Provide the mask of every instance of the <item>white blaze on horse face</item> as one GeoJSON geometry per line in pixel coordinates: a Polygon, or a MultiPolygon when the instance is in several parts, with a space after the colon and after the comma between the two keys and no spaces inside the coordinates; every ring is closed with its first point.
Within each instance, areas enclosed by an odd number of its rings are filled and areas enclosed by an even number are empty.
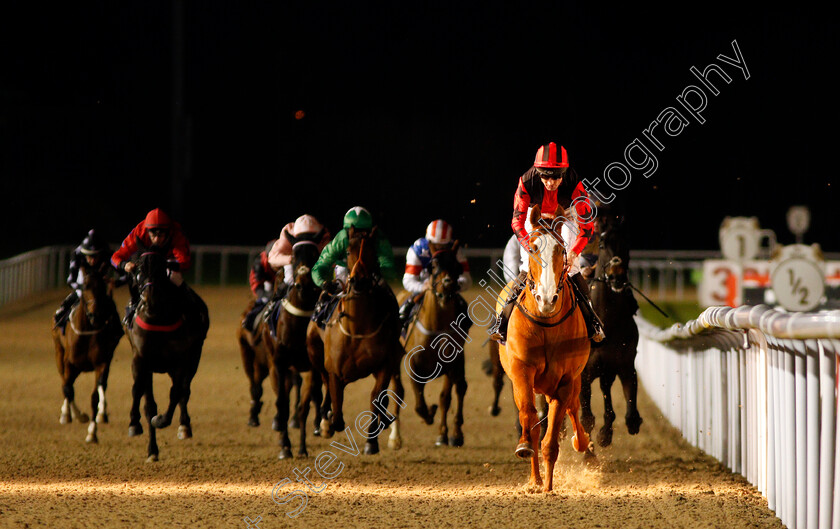
{"type": "MultiPolygon", "coordinates": [[[[547,233],[543,233],[533,241],[542,259],[540,259],[548,265],[542,267],[534,294],[539,310],[544,314],[552,312],[558,298],[557,289],[558,283],[560,279],[559,274],[555,271],[554,256],[557,251],[562,251],[562,247],[554,236],[547,233]]],[[[541,261],[535,259],[531,261],[532,265],[541,261]]]]}

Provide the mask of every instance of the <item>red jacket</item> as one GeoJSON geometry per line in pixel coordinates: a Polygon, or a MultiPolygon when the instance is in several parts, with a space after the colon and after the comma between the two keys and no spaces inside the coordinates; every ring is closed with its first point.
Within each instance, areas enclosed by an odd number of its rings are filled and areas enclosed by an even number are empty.
{"type": "MultiPolygon", "coordinates": [[[[546,190],[535,168],[533,166],[520,177],[514,200],[514,208],[511,226],[520,241],[529,239],[525,224],[529,206],[540,204],[542,212],[554,212],[559,204],[565,211],[575,202],[576,220],[578,227],[577,236],[570,250],[579,255],[587,244],[593,232],[593,216],[588,200],[588,195],[576,172],[570,167],[567,171],[559,188],[550,192],[546,190]]],[[[570,217],[569,213],[564,213],[566,217],[570,217]]]]}
{"type": "MultiPolygon", "coordinates": [[[[111,258],[111,262],[117,269],[122,270],[122,265],[130,260],[133,255],[141,249],[138,240],[146,247],[151,247],[152,243],[143,220],[131,231],[111,258]]],[[[177,261],[182,272],[188,269],[191,263],[189,244],[182,231],[180,224],[176,222],[172,222],[169,229],[169,238],[165,248],[168,259],[177,261]]]]}

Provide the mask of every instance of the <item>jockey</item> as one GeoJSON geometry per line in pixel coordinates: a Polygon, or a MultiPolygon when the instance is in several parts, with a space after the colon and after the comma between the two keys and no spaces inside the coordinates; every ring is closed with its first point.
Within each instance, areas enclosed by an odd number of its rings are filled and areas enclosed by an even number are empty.
{"type": "MultiPolygon", "coordinates": [[[[171,220],[169,216],[162,210],[158,208],[148,212],[144,220],[135,227],[124,240],[119,249],[111,256],[111,262],[114,267],[131,275],[136,265],[131,259],[136,253],[146,248],[155,248],[163,250],[166,254],[170,264],[169,278],[175,285],[187,288],[184,282],[182,272],[188,269],[191,262],[191,258],[188,240],[183,233],[180,224],[171,220]]],[[[127,308],[125,323],[130,322],[139,298],[139,293],[135,288],[130,286],[131,299],[127,308]]],[[[187,296],[188,301],[194,296],[187,296]]]]}
{"type": "MultiPolygon", "coordinates": [[[[338,232],[333,240],[324,248],[312,269],[312,277],[315,284],[324,290],[317,306],[313,318],[320,326],[330,299],[344,289],[348,273],[346,266],[347,250],[349,246],[348,230],[352,227],[357,231],[363,231],[367,232],[373,229],[373,220],[369,211],[362,207],[357,206],[348,210],[343,219],[343,229],[338,232]],[[334,271],[335,279],[330,281],[334,271]]],[[[392,247],[381,231],[377,230],[375,234],[380,278],[379,284],[393,298],[393,293],[384,280],[393,279],[397,276],[392,247]]]]}
{"type": "Polygon", "coordinates": [[[279,237],[268,252],[268,263],[274,271],[278,272],[283,268],[284,278],[283,291],[278,294],[282,296],[286,288],[292,284],[294,279],[294,272],[292,268],[293,248],[294,244],[303,240],[315,242],[318,246],[319,251],[323,251],[332,238],[329,232],[314,216],[306,214],[301,216],[293,222],[284,226],[279,237]]]}
{"type": "Polygon", "coordinates": [[[256,300],[252,309],[247,315],[242,324],[246,329],[253,330],[253,324],[257,315],[270,300],[282,298],[294,280],[294,272],[292,268],[293,247],[297,242],[306,240],[315,242],[320,252],[330,240],[329,231],[314,217],[310,215],[302,215],[293,222],[288,223],[282,229],[279,237],[269,242],[264,249],[254,261],[249,276],[249,283],[256,300]],[[275,290],[275,278],[282,268],[284,280],[275,290]]]}
{"type": "Polygon", "coordinates": [[[127,277],[118,273],[107,259],[110,253],[110,246],[95,230],[91,229],[80,245],[75,248],[70,262],[67,283],[73,290],[65,299],[55,313],[54,320],[56,326],[61,325],[69,314],[71,308],[81,297],[81,290],[84,278],[81,268],[84,261],[104,278],[113,278],[115,287],[126,283],[127,277]]]}
{"type": "MultiPolygon", "coordinates": [[[[405,271],[402,281],[404,287],[410,294],[400,308],[400,320],[404,325],[409,319],[413,308],[426,288],[433,256],[439,251],[451,248],[453,244],[452,227],[442,219],[438,219],[431,222],[427,227],[425,236],[416,240],[407,252],[405,271]]],[[[461,291],[470,288],[472,281],[469,269],[469,265],[460,248],[456,252],[457,259],[463,267],[463,271],[457,280],[461,291]]],[[[460,294],[455,298],[457,314],[467,314],[467,303],[460,294]]],[[[471,324],[471,320],[466,318],[466,325],[471,324]]]]}
{"type": "Polygon", "coordinates": [[[567,249],[566,256],[569,266],[569,276],[587,326],[589,337],[596,342],[602,341],[604,337],[602,326],[589,300],[589,286],[580,273],[579,255],[586,246],[593,232],[593,213],[588,195],[578,175],[569,165],[566,150],[561,146],[561,159],[557,159],[557,146],[553,141],[540,147],[536,154],[534,165],[520,177],[514,200],[514,208],[511,226],[519,241],[522,258],[519,276],[515,282],[513,290],[502,310],[497,317],[496,324],[491,333],[491,339],[505,340],[507,324],[513,302],[521,291],[528,271],[529,233],[530,224],[527,219],[529,207],[540,205],[543,212],[553,212],[560,206],[570,219],[563,223],[561,236],[567,249]]]}

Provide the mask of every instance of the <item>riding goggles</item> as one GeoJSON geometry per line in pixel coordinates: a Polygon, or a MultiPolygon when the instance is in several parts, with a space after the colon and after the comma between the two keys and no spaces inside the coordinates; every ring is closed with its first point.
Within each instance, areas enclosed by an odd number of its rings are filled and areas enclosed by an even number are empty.
{"type": "Polygon", "coordinates": [[[536,170],[541,178],[550,179],[559,179],[563,177],[565,173],[564,168],[543,168],[537,167],[536,170]]]}

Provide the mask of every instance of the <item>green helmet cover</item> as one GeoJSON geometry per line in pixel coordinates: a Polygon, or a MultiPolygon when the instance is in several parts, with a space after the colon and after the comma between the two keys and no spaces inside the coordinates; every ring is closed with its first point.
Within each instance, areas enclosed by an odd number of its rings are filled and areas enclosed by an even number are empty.
{"type": "Polygon", "coordinates": [[[345,215],[343,221],[343,228],[346,229],[353,227],[360,229],[371,229],[373,225],[371,214],[365,208],[357,206],[358,207],[351,208],[345,215]]]}

